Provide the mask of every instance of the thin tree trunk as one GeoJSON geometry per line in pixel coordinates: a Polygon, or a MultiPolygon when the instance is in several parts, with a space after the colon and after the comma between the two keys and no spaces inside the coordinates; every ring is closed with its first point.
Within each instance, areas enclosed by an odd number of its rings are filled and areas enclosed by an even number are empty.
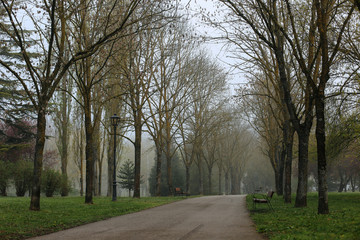
{"type": "MultiPolygon", "coordinates": [[[[61,129],[58,129],[62,132],[60,133],[61,141],[61,155],[60,153],[61,159],[61,169],[62,175],[67,175],[67,171],[68,153],[68,103],[68,99],[67,94],[64,90],[61,94],[62,99],[61,110],[61,129]]],[[[67,89],[65,79],[63,79],[61,84],[62,84],[63,89],[67,89]]],[[[60,194],[63,196],[69,195],[66,193],[61,192],[63,193],[60,194]]]]}
{"type": "Polygon", "coordinates": [[[83,138],[83,126],[81,123],[80,134],[80,195],[83,196],[84,192],[84,175],[83,168],[84,170],[83,161],[84,157],[83,138]]]}
{"type": "Polygon", "coordinates": [[[285,170],[285,177],[284,196],[284,202],[287,203],[291,203],[291,186],[292,168],[293,140],[294,134],[294,130],[291,126],[289,121],[288,120],[285,124],[287,125],[286,136],[286,151],[285,170]]]}
{"type": "Polygon", "coordinates": [[[275,168],[274,172],[275,178],[275,187],[276,193],[280,192],[279,181],[279,172],[278,168],[275,168]]]}
{"type": "Polygon", "coordinates": [[[322,94],[316,98],[316,119],[317,123],[316,128],[317,150],[318,158],[318,192],[319,196],[318,201],[318,214],[329,214],[328,199],[327,174],[327,165],[325,151],[325,112],[324,114],[325,108],[325,96],[322,94]]]}
{"type": "Polygon", "coordinates": [[[157,145],[156,152],[156,191],[155,189],[156,196],[161,196],[161,177],[162,173],[161,171],[162,163],[162,159],[161,148],[158,146],[157,145]]]}
{"type": "Polygon", "coordinates": [[[219,184],[218,189],[218,194],[221,195],[222,193],[222,168],[219,168],[218,179],[218,186],[219,184]]]}
{"type": "Polygon", "coordinates": [[[284,144],[281,150],[280,156],[279,173],[279,192],[276,193],[280,196],[283,196],[284,188],[284,170],[285,166],[286,150],[285,144],[284,144]]]}
{"type": "Polygon", "coordinates": [[[199,194],[202,195],[204,194],[204,186],[203,181],[202,164],[202,160],[200,155],[202,154],[197,153],[198,165],[198,169],[199,185],[199,194]]]}
{"type": "Polygon", "coordinates": [[[351,187],[352,192],[355,192],[355,186],[356,188],[355,181],[356,179],[355,178],[352,174],[350,177],[350,181],[351,187]]]}
{"type": "MultiPolygon", "coordinates": [[[[93,170],[94,168],[93,181],[94,185],[93,186],[93,195],[96,196],[98,195],[98,187],[97,189],[98,185],[97,186],[98,178],[98,171],[97,164],[98,160],[97,155],[97,150],[95,145],[94,145],[93,150],[93,165],[94,163],[93,170]]],[[[95,136],[93,134],[93,141],[95,136]]],[[[93,143],[95,144],[95,142],[93,143]]]]}
{"type": "Polygon", "coordinates": [[[189,194],[190,194],[190,166],[185,165],[187,166],[185,166],[186,170],[186,193],[189,194]]]}
{"type": "Polygon", "coordinates": [[[225,173],[225,192],[227,196],[229,193],[229,174],[227,170],[225,173]]]}
{"type": "Polygon", "coordinates": [[[114,158],[113,154],[114,150],[114,141],[113,137],[110,137],[110,140],[108,149],[107,153],[108,161],[108,165],[107,170],[108,178],[107,183],[108,181],[107,195],[108,197],[112,196],[113,187],[113,174],[114,158]]]}
{"type": "Polygon", "coordinates": [[[102,181],[102,166],[101,162],[99,162],[98,167],[98,195],[101,196],[101,195],[102,187],[101,189],[102,181]]]}
{"type": "Polygon", "coordinates": [[[93,155],[94,157],[93,150],[93,128],[91,120],[91,107],[89,99],[85,97],[84,105],[85,107],[84,111],[85,115],[85,128],[86,144],[85,148],[86,162],[86,180],[85,199],[85,203],[90,204],[94,203],[93,202],[93,198],[94,180],[94,166],[93,155]]]}
{"type": "Polygon", "coordinates": [[[212,167],[209,166],[208,169],[208,179],[209,183],[208,194],[211,195],[212,193],[212,167]]]}
{"type": "Polygon", "coordinates": [[[140,173],[141,161],[141,140],[142,130],[141,119],[141,115],[139,112],[136,114],[135,121],[135,140],[134,144],[135,152],[135,174],[134,193],[133,197],[136,198],[140,198],[140,187],[141,177],[140,173]]]}
{"type": "Polygon", "coordinates": [[[238,169],[233,167],[230,172],[231,176],[231,194],[233,195],[240,194],[240,177],[238,171],[237,171],[238,169]]]}
{"type": "Polygon", "coordinates": [[[34,210],[36,211],[40,210],[40,183],[42,168],[43,158],[43,154],[45,143],[46,118],[45,106],[42,106],[38,112],[37,125],[37,130],[35,150],[34,164],[33,177],[33,184],[32,189],[30,206],[30,210],[34,210]]]}
{"type": "Polygon", "coordinates": [[[173,191],[172,178],[172,172],[171,159],[172,159],[170,155],[170,142],[167,142],[166,156],[167,170],[167,182],[168,186],[169,196],[171,196],[175,193],[173,191]]]}
{"type": "Polygon", "coordinates": [[[282,196],[283,194],[283,187],[284,171],[285,153],[285,149],[278,147],[275,151],[275,162],[277,163],[274,167],[275,186],[277,195],[282,196]]]}
{"type": "Polygon", "coordinates": [[[305,207],[307,206],[308,174],[308,152],[309,136],[304,130],[302,133],[298,133],[299,149],[298,170],[298,182],[296,198],[295,203],[295,207],[305,207]]]}

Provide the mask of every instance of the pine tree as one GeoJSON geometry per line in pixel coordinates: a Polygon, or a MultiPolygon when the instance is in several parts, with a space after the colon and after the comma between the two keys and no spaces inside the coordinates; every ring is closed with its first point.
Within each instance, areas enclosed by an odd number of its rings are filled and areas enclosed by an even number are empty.
{"type": "Polygon", "coordinates": [[[135,189],[134,188],[135,169],[134,163],[132,162],[128,159],[121,167],[119,171],[119,175],[118,176],[120,179],[119,183],[122,188],[128,189],[129,193],[129,197],[131,197],[131,190],[135,189]]]}

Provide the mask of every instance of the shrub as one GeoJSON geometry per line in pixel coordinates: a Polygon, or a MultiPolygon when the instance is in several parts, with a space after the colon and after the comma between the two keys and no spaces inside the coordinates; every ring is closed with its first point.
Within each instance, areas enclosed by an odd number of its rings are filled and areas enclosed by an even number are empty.
{"type": "Polygon", "coordinates": [[[25,195],[26,191],[30,189],[32,181],[33,165],[30,161],[20,160],[15,163],[12,173],[13,171],[13,178],[16,191],[16,195],[20,197],[25,195]]]}
{"type": "Polygon", "coordinates": [[[12,164],[9,162],[0,160],[0,195],[5,196],[7,196],[7,194],[6,190],[9,184],[9,180],[10,180],[12,164]]]}
{"type": "Polygon", "coordinates": [[[68,196],[71,189],[71,182],[66,174],[62,174],[64,175],[61,175],[60,192],[61,196],[68,196]]]}
{"type": "Polygon", "coordinates": [[[47,170],[43,170],[41,180],[41,189],[44,194],[45,192],[46,197],[53,197],[54,193],[60,190],[61,182],[61,174],[58,172],[54,170],[50,169],[45,169],[47,170]]]}

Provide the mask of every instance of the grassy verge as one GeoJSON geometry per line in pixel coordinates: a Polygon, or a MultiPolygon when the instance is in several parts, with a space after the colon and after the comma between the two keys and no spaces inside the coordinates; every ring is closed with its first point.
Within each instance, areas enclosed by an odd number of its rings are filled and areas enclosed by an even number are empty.
{"type": "Polygon", "coordinates": [[[282,197],[274,196],[272,203],[275,211],[268,210],[266,204],[258,204],[256,210],[253,209],[251,195],[247,195],[247,203],[251,213],[251,217],[255,223],[257,231],[263,233],[271,239],[344,239],[349,240],[354,239],[360,239],[360,193],[329,193],[329,199],[330,215],[317,215],[317,194],[312,193],[308,195],[308,208],[295,208],[293,204],[284,204],[282,197]]]}
{"type": "Polygon", "coordinates": [[[112,203],[111,198],[101,197],[95,197],[93,205],[84,204],[84,197],[67,197],[63,198],[59,197],[41,199],[41,211],[35,212],[29,210],[30,198],[2,197],[0,200],[0,239],[22,239],[41,235],[69,228],[80,225],[105,219],[112,217],[134,212],[153,207],[165,204],[182,199],[182,197],[140,198],[142,199],[122,198],[118,198],[118,201],[112,203]]]}

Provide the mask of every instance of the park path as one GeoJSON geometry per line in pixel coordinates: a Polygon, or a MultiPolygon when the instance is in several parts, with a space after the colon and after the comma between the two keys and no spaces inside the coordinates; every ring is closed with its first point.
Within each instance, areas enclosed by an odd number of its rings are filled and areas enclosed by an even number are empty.
{"type": "Polygon", "coordinates": [[[246,208],[245,195],[235,195],[233,196],[208,196],[196,198],[191,198],[158,207],[97,222],[88,224],[51,234],[33,238],[33,240],[52,240],[56,239],[67,240],[111,240],[115,239],[134,240],[148,240],[152,239],[163,240],[217,239],[235,239],[248,240],[266,239],[257,233],[246,208]]]}

